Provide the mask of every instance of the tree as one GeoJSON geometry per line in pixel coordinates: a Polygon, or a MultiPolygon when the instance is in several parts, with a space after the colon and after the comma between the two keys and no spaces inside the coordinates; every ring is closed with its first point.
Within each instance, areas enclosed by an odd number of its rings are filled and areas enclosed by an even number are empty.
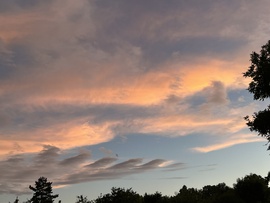
{"type": "Polygon", "coordinates": [[[82,195],[78,196],[77,195],[77,199],[75,203],[90,203],[92,202],[88,200],[87,197],[85,197],[82,195]]]}
{"type": "MultiPolygon", "coordinates": [[[[19,201],[18,196],[17,196],[14,202],[15,203],[19,203],[19,201]]],[[[9,201],[9,203],[10,203],[10,202],[9,201]]]]}
{"type": "MultiPolygon", "coordinates": [[[[270,97],[270,40],[264,45],[263,45],[261,50],[259,54],[255,52],[251,53],[251,65],[248,69],[243,75],[245,77],[249,77],[253,80],[249,84],[248,91],[254,95],[254,100],[259,100],[263,101],[265,99],[270,97]]],[[[248,118],[250,117],[246,115],[245,120],[247,121],[247,125],[251,131],[257,131],[259,136],[265,137],[270,143],[270,122],[269,124],[270,116],[270,105],[268,108],[262,111],[253,114],[252,119],[248,118]]],[[[268,146],[268,150],[270,150],[270,146],[268,146]]]]}
{"type": "Polygon", "coordinates": [[[182,203],[194,203],[201,202],[201,194],[197,189],[191,188],[187,188],[187,186],[185,185],[178,191],[180,192],[173,197],[172,198],[172,202],[175,203],[181,202],[182,203]]]}
{"type": "Polygon", "coordinates": [[[215,203],[245,203],[235,192],[234,190],[230,188],[228,191],[218,196],[216,200],[212,202],[215,203]]]}
{"type": "Polygon", "coordinates": [[[168,197],[162,195],[162,193],[158,192],[153,193],[155,194],[149,194],[145,193],[143,197],[143,203],[161,203],[168,202],[168,197]]]}
{"type": "Polygon", "coordinates": [[[207,185],[203,187],[201,191],[202,197],[202,199],[206,202],[219,202],[218,200],[220,197],[221,196],[230,190],[230,188],[224,183],[220,183],[217,185],[207,185]]]}
{"type": "Polygon", "coordinates": [[[254,203],[259,202],[263,203],[265,202],[269,202],[269,196],[268,181],[262,177],[258,175],[254,174],[250,174],[241,179],[239,178],[238,177],[237,182],[238,183],[234,184],[234,188],[237,195],[246,203],[254,203]]]}
{"type": "Polygon", "coordinates": [[[34,192],[33,196],[30,200],[29,202],[32,203],[53,203],[55,198],[59,197],[58,196],[58,194],[54,195],[52,193],[52,182],[48,182],[46,177],[41,177],[37,180],[39,181],[35,181],[35,185],[34,187],[30,185],[29,188],[34,192]]]}
{"type": "Polygon", "coordinates": [[[111,190],[111,194],[108,194],[102,195],[95,200],[95,203],[132,203],[142,203],[142,197],[131,189],[115,188],[114,186],[111,190]]]}

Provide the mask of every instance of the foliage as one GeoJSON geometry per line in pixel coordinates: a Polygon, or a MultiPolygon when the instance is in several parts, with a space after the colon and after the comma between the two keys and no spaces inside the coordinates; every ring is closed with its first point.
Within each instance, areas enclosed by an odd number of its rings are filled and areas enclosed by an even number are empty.
{"type": "Polygon", "coordinates": [[[77,195],[77,199],[75,203],[90,203],[92,202],[88,200],[87,197],[85,197],[82,195],[78,196],[77,195]]]}
{"type": "Polygon", "coordinates": [[[224,183],[221,183],[217,185],[208,185],[203,187],[201,191],[202,197],[202,198],[204,201],[207,200],[207,202],[217,202],[220,196],[221,196],[227,192],[229,191],[229,187],[224,183]]]}
{"type": "MultiPolygon", "coordinates": [[[[251,55],[251,65],[248,69],[243,75],[245,77],[249,77],[253,80],[249,84],[248,91],[253,94],[255,100],[263,100],[270,97],[270,40],[264,45],[263,45],[261,50],[259,54],[254,51],[251,55]]],[[[246,115],[245,119],[250,130],[258,132],[258,135],[265,137],[270,142],[270,122],[269,124],[270,116],[270,106],[266,109],[253,114],[252,119],[248,118],[250,117],[246,115]]],[[[268,150],[270,149],[269,145],[268,150]]]]}
{"type": "Polygon", "coordinates": [[[30,185],[29,187],[34,193],[32,197],[29,201],[31,203],[53,203],[55,198],[59,197],[57,196],[59,195],[53,195],[52,188],[52,182],[48,182],[46,177],[41,177],[37,180],[39,181],[35,181],[35,185],[34,187],[30,185]]]}
{"type": "Polygon", "coordinates": [[[254,203],[259,202],[264,203],[268,202],[269,196],[268,181],[260,176],[255,174],[250,174],[241,179],[237,179],[237,183],[234,186],[235,192],[247,203],[254,203]]]}
{"type": "Polygon", "coordinates": [[[102,195],[95,200],[96,203],[127,203],[125,202],[134,203],[142,203],[142,197],[131,189],[132,188],[128,189],[118,188],[113,187],[111,190],[111,194],[102,195]]]}
{"type": "Polygon", "coordinates": [[[201,192],[200,194],[199,190],[192,188],[187,188],[187,186],[185,185],[178,191],[180,192],[173,197],[172,198],[172,202],[175,203],[179,202],[184,203],[195,203],[200,202],[201,198],[201,192]]]}
{"type": "MultiPolygon", "coordinates": [[[[266,138],[270,143],[270,122],[269,124],[270,116],[270,105],[268,108],[262,111],[256,112],[252,115],[253,119],[251,120],[250,121],[249,116],[246,116],[245,119],[247,121],[247,125],[248,125],[250,130],[258,132],[258,136],[259,135],[263,137],[267,137],[266,138]]],[[[268,150],[270,150],[270,146],[268,146],[268,150]]]]}
{"type": "MultiPolygon", "coordinates": [[[[132,190],[131,188],[127,189],[113,187],[110,193],[102,195],[102,193],[96,200],[88,200],[87,197],[82,195],[78,196],[75,203],[270,203],[270,190],[268,186],[270,178],[270,171],[266,177],[254,174],[250,174],[242,178],[238,178],[232,189],[224,183],[220,183],[216,185],[206,185],[201,189],[189,188],[185,185],[173,196],[163,196],[161,192],[156,192],[153,194],[148,194],[146,193],[142,196],[132,190]]],[[[24,203],[53,203],[54,199],[59,195],[52,195],[52,191],[51,182],[47,182],[47,178],[41,177],[35,183],[35,187],[29,186],[30,189],[34,191],[33,197],[24,203]]],[[[19,203],[18,196],[14,202],[15,203],[19,203]]]]}
{"type": "Polygon", "coordinates": [[[249,77],[253,80],[249,84],[248,91],[254,94],[254,99],[257,100],[263,100],[266,98],[270,97],[270,45],[270,40],[264,45],[263,45],[259,55],[257,52],[252,52],[250,62],[251,60],[251,65],[248,70],[244,73],[244,77],[249,77]]]}
{"type": "Polygon", "coordinates": [[[18,195],[14,201],[14,203],[19,203],[19,202],[18,195]]]}
{"type": "Polygon", "coordinates": [[[159,192],[157,192],[153,194],[149,194],[145,193],[143,197],[143,203],[164,203],[169,202],[169,197],[165,196],[164,196],[159,192]]]}

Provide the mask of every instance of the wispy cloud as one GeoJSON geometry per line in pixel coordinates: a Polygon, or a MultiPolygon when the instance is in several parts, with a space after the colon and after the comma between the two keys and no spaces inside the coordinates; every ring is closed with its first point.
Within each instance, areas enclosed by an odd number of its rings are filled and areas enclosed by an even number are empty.
{"type": "Polygon", "coordinates": [[[254,135],[250,136],[250,135],[243,136],[237,135],[241,138],[236,138],[227,140],[220,143],[215,144],[202,147],[196,147],[191,150],[193,150],[197,152],[200,152],[205,153],[222,149],[234,146],[234,145],[247,143],[254,142],[260,142],[264,140],[263,138],[259,137],[255,137],[254,135]]]}
{"type": "MultiPolygon", "coordinates": [[[[169,4],[164,1],[104,1],[72,1],[37,1],[31,0],[26,2],[14,1],[0,1],[0,153],[4,170],[12,164],[24,164],[26,169],[15,174],[8,170],[6,182],[22,175],[30,176],[38,175],[36,166],[44,164],[38,157],[45,157],[50,160],[51,171],[56,164],[59,168],[83,164],[91,155],[86,152],[58,161],[59,153],[63,150],[109,142],[118,136],[127,136],[133,134],[139,134],[172,137],[188,136],[196,133],[202,136],[211,136],[212,140],[203,146],[195,141],[193,150],[199,152],[208,152],[243,143],[260,141],[257,137],[243,136],[245,124],[242,118],[248,113],[253,113],[257,107],[243,93],[247,83],[241,76],[248,64],[248,56],[251,50],[256,49],[269,38],[264,33],[269,33],[269,2],[258,3],[251,1],[220,1],[208,0],[201,4],[196,1],[173,1],[169,4]],[[29,153],[40,153],[28,166],[24,155],[29,153]],[[237,90],[238,96],[232,96],[237,90]],[[19,161],[13,163],[15,158],[19,161]]],[[[106,158],[86,163],[84,167],[78,169],[84,176],[69,170],[57,184],[64,184],[118,177],[123,177],[120,173],[113,172],[115,168],[121,168],[126,175],[156,168],[166,168],[167,160],[155,159],[146,163],[140,158],[119,162],[114,158],[107,157],[111,152],[101,148],[106,158]],[[95,175],[88,172],[86,167],[97,169],[95,175]]],[[[3,191],[13,191],[17,182],[11,184],[1,185],[3,191]]],[[[39,174],[51,175],[40,169],[39,174]]]]}
{"type": "MultiPolygon", "coordinates": [[[[141,173],[152,170],[163,169],[167,167],[163,164],[169,161],[168,160],[156,159],[146,162],[141,158],[130,159],[125,161],[120,161],[114,157],[106,157],[96,160],[91,159],[91,155],[89,151],[82,151],[75,155],[71,155],[54,146],[44,146],[43,150],[36,154],[31,154],[25,155],[21,154],[8,156],[6,159],[0,161],[0,172],[5,175],[0,177],[1,185],[0,190],[0,194],[6,193],[19,194],[28,193],[28,185],[32,183],[36,179],[41,176],[45,176],[49,179],[54,180],[54,187],[67,186],[73,184],[92,181],[101,180],[121,178],[134,174],[141,173]]],[[[169,167],[172,169],[181,169],[178,163],[175,163],[169,167]]]]}

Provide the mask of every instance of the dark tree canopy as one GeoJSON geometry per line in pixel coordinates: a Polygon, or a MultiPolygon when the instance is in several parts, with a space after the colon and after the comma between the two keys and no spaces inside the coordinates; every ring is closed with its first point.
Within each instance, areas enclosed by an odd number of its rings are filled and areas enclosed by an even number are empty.
{"type": "Polygon", "coordinates": [[[249,77],[253,80],[249,84],[248,90],[253,94],[254,94],[254,99],[257,100],[263,100],[266,98],[270,97],[270,40],[266,43],[268,44],[263,45],[259,55],[257,52],[252,52],[250,62],[251,60],[251,65],[248,70],[244,73],[244,77],[249,77]]]}
{"type": "Polygon", "coordinates": [[[269,196],[268,181],[266,181],[266,179],[258,175],[254,174],[251,174],[244,177],[245,178],[237,179],[237,184],[234,184],[234,188],[237,195],[247,203],[264,202],[269,202],[269,196]]]}
{"type": "Polygon", "coordinates": [[[35,185],[34,187],[30,185],[29,188],[34,192],[33,196],[30,200],[29,202],[32,203],[53,203],[55,198],[59,197],[57,196],[59,195],[53,195],[52,188],[52,182],[48,182],[46,177],[41,177],[37,180],[39,181],[35,181],[35,185]]]}
{"type": "Polygon", "coordinates": [[[14,202],[15,203],[19,203],[19,201],[18,196],[17,196],[14,202]]]}
{"type": "Polygon", "coordinates": [[[81,195],[77,196],[77,199],[75,203],[90,203],[92,202],[88,200],[87,197],[82,196],[84,195],[81,195]]]}
{"type": "Polygon", "coordinates": [[[257,131],[260,136],[264,136],[265,137],[270,141],[270,106],[268,108],[262,111],[256,112],[254,113],[253,118],[251,121],[248,116],[244,118],[247,120],[247,124],[249,127],[251,131],[257,131]]]}
{"type": "Polygon", "coordinates": [[[141,203],[142,201],[142,197],[131,189],[118,188],[114,187],[111,190],[111,194],[102,195],[95,200],[95,203],[141,203]]]}
{"type": "MultiPolygon", "coordinates": [[[[248,91],[254,95],[254,100],[263,100],[270,97],[270,39],[264,46],[263,44],[260,54],[253,52],[251,55],[251,65],[247,71],[247,72],[243,73],[243,77],[249,77],[253,80],[249,84],[248,91]]],[[[262,111],[256,112],[253,115],[251,120],[247,115],[245,119],[250,130],[258,132],[258,136],[259,135],[266,138],[270,143],[270,105],[268,108],[262,111]]],[[[268,146],[268,151],[270,148],[270,146],[268,146]]]]}
{"type": "MultiPolygon", "coordinates": [[[[179,191],[174,193],[175,195],[171,196],[163,195],[159,192],[155,192],[154,194],[147,194],[141,195],[131,189],[133,188],[126,189],[113,187],[110,193],[106,194],[102,194],[96,199],[90,200],[85,196],[81,195],[77,196],[75,203],[270,203],[270,189],[268,186],[270,178],[270,172],[268,172],[267,176],[263,177],[259,175],[253,174],[246,175],[244,178],[238,178],[236,183],[234,184],[233,188],[228,186],[224,183],[220,183],[216,185],[205,185],[202,189],[190,188],[184,185],[179,191]]],[[[21,203],[52,203],[58,195],[52,195],[51,182],[47,182],[47,178],[41,177],[36,182],[35,187],[30,186],[30,189],[34,191],[33,197],[25,202],[21,203]]],[[[15,203],[19,203],[18,196],[14,202],[15,203]]]]}

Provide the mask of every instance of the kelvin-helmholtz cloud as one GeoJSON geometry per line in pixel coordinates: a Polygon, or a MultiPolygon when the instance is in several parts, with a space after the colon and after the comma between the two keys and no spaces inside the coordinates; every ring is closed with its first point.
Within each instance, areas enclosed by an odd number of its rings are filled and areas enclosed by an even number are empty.
{"type": "Polygon", "coordinates": [[[59,160],[60,151],[107,142],[118,136],[125,137],[132,133],[171,137],[187,136],[193,133],[199,133],[203,136],[212,136],[212,141],[206,147],[194,142],[194,150],[198,152],[208,152],[241,143],[257,141],[246,131],[242,117],[254,111],[256,106],[250,103],[250,98],[241,96],[241,103],[239,97],[233,96],[235,92],[243,91],[247,83],[241,76],[248,64],[243,64],[254,43],[260,40],[265,41],[265,36],[255,36],[254,30],[265,32],[268,17],[261,14],[269,7],[267,1],[260,5],[251,1],[232,1],[226,2],[208,0],[202,5],[194,1],[135,1],[72,1],[2,1],[0,2],[0,153],[3,159],[1,166],[1,174],[7,174],[0,180],[7,183],[1,185],[1,192],[12,192],[21,179],[26,182],[37,174],[49,175],[48,171],[52,170],[55,175],[64,168],[69,168],[66,173],[56,181],[58,185],[62,185],[107,178],[113,178],[154,169],[167,162],[158,158],[147,163],[140,159],[131,159],[118,163],[115,157],[107,157],[89,163],[90,154],[84,152],[75,157],[59,160]],[[71,165],[80,166],[79,172],[70,171],[71,165]],[[14,173],[11,168],[24,168],[20,172],[14,173]],[[30,156],[32,161],[29,166],[25,156],[30,156]],[[44,167],[43,159],[50,164],[44,167]]]}
{"type": "Polygon", "coordinates": [[[34,155],[29,156],[20,154],[21,155],[12,155],[0,162],[0,172],[5,175],[1,177],[0,193],[8,193],[23,194],[29,192],[28,187],[37,177],[42,176],[48,177],[49,179],[54,180],[54,187],[59,187],[84,182],[113,179],[119,178],[123,178],[129,175],[136,174],[151,170],[157,170],[180,169],[184,167],[184,164],[180,163],[172,163],[169,161],[162,159],[157,159],[146,161],[141,158],[137,158],[121,161],[116,157],[111,156],[102,158],[97,160],[92,160],[90,151],[82,151],[75,155],[70,155],[66,154],[58,148],[53,146],[44,146],[43,150],[34,155]],[[68,158],[61,158],[64,156],[68,158]]]}

